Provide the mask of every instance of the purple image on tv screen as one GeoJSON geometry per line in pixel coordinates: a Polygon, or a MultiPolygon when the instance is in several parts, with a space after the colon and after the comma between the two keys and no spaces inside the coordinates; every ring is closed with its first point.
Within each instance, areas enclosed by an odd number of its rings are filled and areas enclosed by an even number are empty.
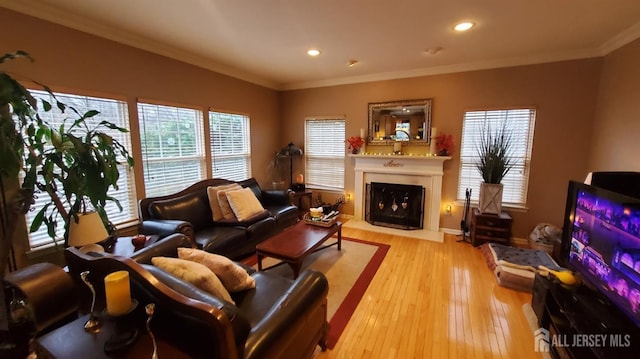
{"type": "Polygon", "coordinates": [[[640,206],[621,203],[605,198],[600,197],[595,193],[587,191],[580,191],[576,198],[569,256],[569,260],[579,272],[595,285],[617,305],[633,317],[636,323],[640,323],[640,206]]]}

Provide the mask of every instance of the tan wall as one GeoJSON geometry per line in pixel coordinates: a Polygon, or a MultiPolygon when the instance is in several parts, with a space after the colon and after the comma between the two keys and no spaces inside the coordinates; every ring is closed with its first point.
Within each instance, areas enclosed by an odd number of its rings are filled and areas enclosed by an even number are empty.
{"type": "MultiPolygon", "coordinates": [[[[347,117],[346,137],[360,134],[358,129],[367,127],[367,103],[372,102],[433,97],[433,126],[438,128],[438,134],[447,133],[453,134],[457,147],[454,151],[453,159],[446,162],[443,184],[443,203],[453,203],[456,196],[459,160],[457,149],[460,143],[463,115],[466,110],[531,105],[537,107],[537,112],[529,186],[528,211],[522,212],[510,211],[514,218],[514,236],[527,237],[537,223],[548,222],[561,226],[568,179],[583,179],[587,169],[591,124],[594,114],[601,59],[583,60],[442,75],[320,88],[288,91],[282,94],[283,126],[285,137],[301,145],[304,140],[304,118],[309,116],[343,114],[347,117]]],[[[452,216],[441,215],[440,227],[458,229],[463,208],[454,206],[452,216]]],[[[354,184],[353,160],[346,159],[346,192],[353,192],[354,184]]],[[[344,208],[345,212],[354,213],[350,204],[344,208]]]]}
{"type": "Polygon", "coordinates": [[[589,170],[596,171],[640,171],[640,65],[640,39],[617,50],[606,56],[603,65],[598,97],[596,117],[594,122],[592,142],[589,165],[589,170]]]}
{"type": "Polygon", "coordinates": [[[144,98],[242,113],[250,115],[252,139],[252,172],[262,182],[268,181],[267,166],[271,159],[271,154],[281,147],[276,126],[279,121],[278,95],[276,91],[124,45],[0,8],[0,50],[3,54],[20,50],[27,51],[36,61],[32,63],[22,59],[2,65],[4,69],[9,69],[16,77],[38,81],[54,88],[73,89],[125,96],[135,105],[135,98],[144,98]]]}
{"type": "MultiPolygon", "coordinates": [[[[127,98],[131,108],[135,109],[136,99],[141,98],[184,104],[206,109],[212,107],[221,110],[247,114],[251,117],[252,150],[252,173],[263,186],[270,185],[269,165],[274,152],[282,146],[279,137],[279,99],[276,91],[124,45],[0,8],[0,50],[2,54],[22,50],[27,51],[36,61],[31,63],[24,59],[11,61],[0,66],[19,79],[37,81],[57,90],[87,91],[94,94],[113,95],[127,98]]],[[[141,167],[137,166],[135,175],[141,175],[141,167]]],[[[131,134],[136,134],[134,127],[131,134]]]]}

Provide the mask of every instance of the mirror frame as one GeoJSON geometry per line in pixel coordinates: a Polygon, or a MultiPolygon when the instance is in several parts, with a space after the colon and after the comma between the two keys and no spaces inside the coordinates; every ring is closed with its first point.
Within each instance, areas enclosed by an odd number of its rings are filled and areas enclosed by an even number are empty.
{"type": "MultiPolygon", "coordinates": [[[[419,145],[426,145],[430,144],[431,130],[431,120],[432,98],[426,99],[405,100],[369,103],[368,106],[368,132],[366,138],[368,144],[377,145],[375,144],[384,145],[392,144],[396,142],[400,142],[419,145]],[[414,138],[419,135],[417,129],[409,131],[410,136],[409,140],[397,140],[390,138],[379,139],[374,136],[377,131],[375,123],[376,119],[376,114],[384,110],[395,110],[404,106],[423,106],[424,113],[423,126],[423,133],[422,138],[418,139],[414,138]]],[[[380,125],[378,124],[378,130],[380,125]]]]}

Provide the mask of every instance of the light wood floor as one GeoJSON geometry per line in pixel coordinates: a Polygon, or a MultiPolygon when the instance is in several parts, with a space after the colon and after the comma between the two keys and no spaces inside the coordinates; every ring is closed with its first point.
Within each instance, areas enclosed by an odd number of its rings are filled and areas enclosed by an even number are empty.
{"type": "Polygon", "coordinates": [[[494,276],[485,263],[480,251],[469,244],[455,241],[460,238],[446,234],[444,243],[440,243],[345,228],[342,235],[392,245],[387,255],[334,349],[316,354],[317,359],[340,358],[541,358],[541,354],[534,352],[533,336],[522,309],[523,304],[531,301],[531,295],[498,286],[494,276]]]}

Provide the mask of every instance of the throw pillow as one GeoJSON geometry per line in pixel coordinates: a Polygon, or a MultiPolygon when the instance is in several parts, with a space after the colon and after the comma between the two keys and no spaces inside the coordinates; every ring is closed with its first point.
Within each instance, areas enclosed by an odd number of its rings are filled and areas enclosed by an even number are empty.
{"type": "Polygon", "coordinates": [[[255,279],[248,274],[244,269],[226,257],[201,250],[192,248],[182,247],[178,249],[178,258],[200,263],[205,266],[218,276],[222,283],[229,292],[236,292],[252,288],[255,288],[255,279]]]}
{"type": "Polygon", "coordinates": [[[226,289],[215,274],[204,265],[194,262],[177,258],[163,257],[153,257],[152,264],[180,279],[185,281],[217,297],[225,300],[235,305],[235,303],[226,289]]]}
{"type": "Polygon", "coordinates": [[[264,208],[253,192],[250,188],[244,188],[244,189],[226,192],[226,196],[230,207],[238,221],[244,221],[247,219],[264,211],[264,208]]]}
{"type": "Polygon", "coordinates": [[[224,218],[222,211],[219,204],[217,193],[221,190],[237,189],[241,189],[242,187],[235,183],[225,185],[217,186],[211,186],[207,187],[207,193],[212,214],[213,221],[218,221],[224,218]]]}
{"type": "Polygon", "coordinates": [[[219,190],[217,193],[218,201],[223,217],[223,219],[228,220],[237,220],[230,206],[226,193],[235,190],[239,190],[239,188],[235,189],[231,189],[219,190]]]}

